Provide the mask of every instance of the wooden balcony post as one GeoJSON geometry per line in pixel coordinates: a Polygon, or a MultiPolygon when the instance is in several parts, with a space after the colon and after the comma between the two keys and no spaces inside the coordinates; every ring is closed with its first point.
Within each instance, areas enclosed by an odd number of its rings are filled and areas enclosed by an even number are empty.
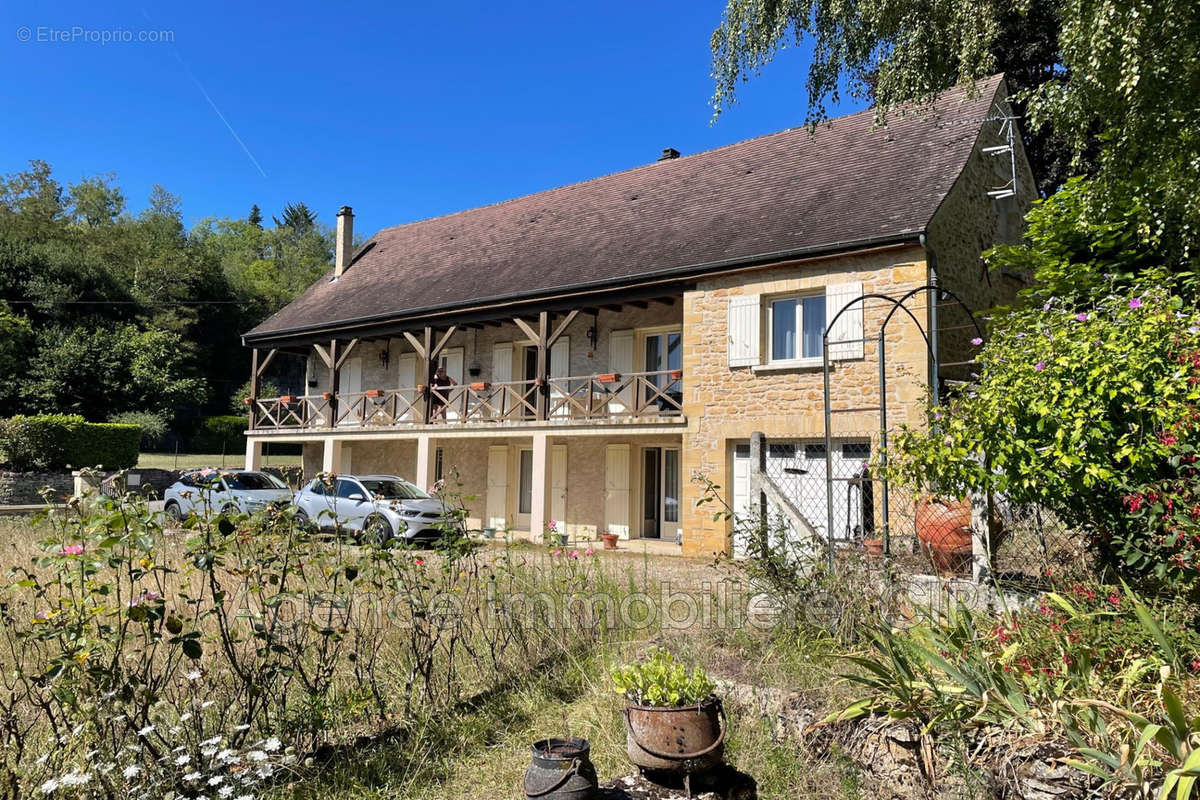
{"type": "Polygon", "coordinates": [[[255,412],[259,389],[259,348],[252,348],[251,378],[249,395],[248,414],[248,429],[254,430],[256,422],[256,414],[255,412]]]}
{"type": "Polygon", "coordinates": [[[548,418],[549,398],[549,358],[548,329],[549,313],[544,311],[539,313],[539,324],[537,342],[537,378],[538,382],[537,403],[537,420],[544,420],[548,418]]]}
{"type": "Polygon", "coordinates": [[[340,372],[340,366],[338,354],[338,343],[336,339],[331,339],[329,350],[329,385],[327,390],[330,396],[329,405],[329,427],[335,427],[337,423],[338,409],[338,388],[340,372]]]}
{"type": "Polygon", "coordinates": [[[435,357],[433,350],[433,330],[431,326],[425,326],[421,351],[421,356],[424,360],[425,367],[424,372],[425,399],[423,411],[423,422],[428,425],[432,421],[433,391],[432,381],[436,372],[435,357]]]}

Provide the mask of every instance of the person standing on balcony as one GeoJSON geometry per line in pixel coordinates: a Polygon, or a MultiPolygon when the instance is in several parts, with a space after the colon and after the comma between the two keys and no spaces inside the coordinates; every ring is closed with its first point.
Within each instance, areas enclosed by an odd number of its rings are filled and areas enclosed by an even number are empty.
{"type": "Polygon", "coordinates": [[[446,406],[449,388],[456,385],[456,381],[448,375],[445,366],[440,365],[431,380],[430,411],[430,422],[446,418],[446,406]]]}

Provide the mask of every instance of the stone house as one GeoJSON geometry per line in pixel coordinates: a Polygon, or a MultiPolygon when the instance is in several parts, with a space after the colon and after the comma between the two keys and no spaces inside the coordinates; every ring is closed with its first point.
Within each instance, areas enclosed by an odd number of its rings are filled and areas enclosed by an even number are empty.
{"type": "MultiPolygon", "coordinates": [[[[922,329],[935,331],[940,380],[961,376],[972,355],[970,320],[952,303],[929,305],[930,291],[915,291],[880,339],[876,335],[893,299],[936,280],[978,313],[1013,298],[1020,276],[987,274],[979,255],[994,243],[1017,240],[1034,185],[1018,136],[1009,150],[1003,80],[998,77],[943,95],[932,108],[896,111],[879,127],[868,111],[687,156],[667,149],[657,161],[631,170],[463,212],[384,229],[353,252],[351,209],[340,210],[334,271],[242,338],[254,352],[254,376],[262,376],[276,356],[305,358],[306,383],[283,398],[254,397],[251,401],[247,467],[257,466],[265,442],[302,442],[306,472],[398,473],[422,486],[453,477],[469,497],[470,525],[540,535],[552,519],[575,540],[606,533],[676,542],[684,555],[728,551],[729,524],[697,504],[706,475],[734,507],[745,506],[747,442],[755,430],[783,444],[779,458],[825,458],[823,338],[828,327],[832,439],[840,467],[855,469],[870,457],[879,425],[878,342],[885,342],[888,424],[921,420],[934,368],[922,329]],[[441,366],[454,384],[433,377],[441,366]]],[[[813,527],[826,528],[823,502],[813,527]]]]}

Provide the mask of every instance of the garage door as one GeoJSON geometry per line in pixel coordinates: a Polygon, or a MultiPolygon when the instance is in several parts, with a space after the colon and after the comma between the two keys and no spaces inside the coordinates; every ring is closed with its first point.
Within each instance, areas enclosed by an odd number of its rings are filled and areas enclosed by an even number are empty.
{"type": "MultiPolygon", "coordinates": [[[[825,442],[800,440],[770,443],[767,448],[767,473],[822,538],[826,537],[827,513],[825,442]]],[[[834,472],[834,540],[850,540],[873,528],[874,507],[869,481],[865,486],[849,480],[861,475],[870,457],[870,445],[867,441],[835,440],[832,464],[834,472]]],[[[735,514],[745,517],[751,512],[750,479],[750,444],[736,445],[733,459],[732,506],[735,514]]],[[[744,541],[738,542],[735,537],[734,547],[735,555],[744,555],[744,541]]]]}

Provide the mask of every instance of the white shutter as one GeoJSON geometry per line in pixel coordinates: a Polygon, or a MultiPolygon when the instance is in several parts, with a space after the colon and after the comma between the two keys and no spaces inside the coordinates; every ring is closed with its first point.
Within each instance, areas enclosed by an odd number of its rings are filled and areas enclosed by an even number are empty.
{"type": "Polygon", "coordinates": [[[562,533],[567,531],[566,522],[567,470],[567,448],[565,444],[551,446],[551,486],[550,509],[551,518],[558,521],[560,525],[559,529],[562,533]]]}
{"type": "Polygon", "coordinates": [[[606,452],[605,493],[605,521],[607,533],[616,534],[623,539],[629,539],[630,532],[630,445],[626,444],[607,445],[606,452]]]}
{"type": "MultiPolygon", "coordinates": [[[[634,371],[634,333],[632,329],[613,330],[610,335],[609,346],[609,371],[624,375],[634,371]]],[[[620,413],[633,408],[633,399],[632,384],[620,392],[617,400],[610,402],[610,409],[615,413],[620,413]]]]}
{"type": "Polygon", "coordinates": [[[512,381],[513,344],[509,342],[495,343],[493,349],[493,367],[491,380],[495,383],[504,383],[512,381]]]}
{"type": "Polygon", "coordinates": [[[863,311],[861,302],[857,302],[847,308],[847,303],[862,297],[862,282],[839,283],[826,286],[826,325],[831,324],[838,313],[845,307],[845,311],[829,331],[829,354],[831,360],[859,359],[864,357],[863,336],[863,311]]]}
{"type": "Polygon", "coordinates": [[[485,512],[486,526],[500,530],[506,527],[508,489],[507,480],[509,453],[507,446],[501,445],[488,447],[486,507],[485,512]]]}
{"type": "Polygon", "coordinates": [[[754,366],[760,363],[760,348],[761,334],[760,315],[761,303],[759,294],[730,296],[729,300],[727,325],[728,343],[728,359],[730,367],[754,366]]]}
{"type": "Polygon", "coordinates": [[[562,402],[566,392],[570,391],[569,383],[566,379],[570,373],[570,345],[569,336],[563,335],[552,346],[550,351],[549,377],[552,382],[550,388],[550,405],[552,410],[561,403],[563,405],[552,413],[554,417],[569,417],[570,409],[562,402]]]}

